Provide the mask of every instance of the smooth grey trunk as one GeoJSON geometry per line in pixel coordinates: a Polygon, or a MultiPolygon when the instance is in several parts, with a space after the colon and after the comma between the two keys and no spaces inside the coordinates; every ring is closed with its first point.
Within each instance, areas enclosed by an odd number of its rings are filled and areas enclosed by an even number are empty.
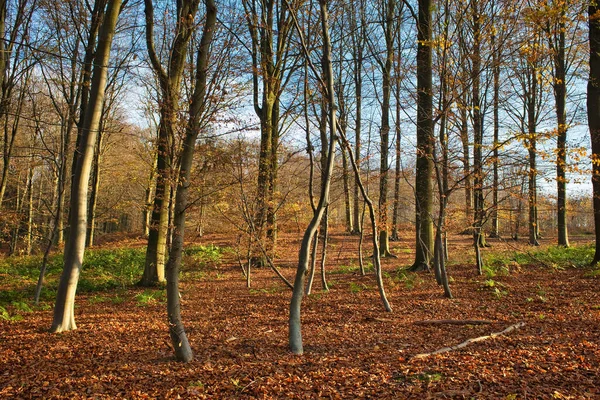
{"type": "MultiPolygon", "coordinates": [[[[366,273],[363,258],[363,251],[362,247],[364,239],[364,232],[362,229],[359,233],[358,253],[359,263],[359,267],[360,275],[365,277],[366,273]]],[[[361,215],[361,221],[360,219],[361,226],[364,226],[364,220],[366,212],[366,203],[363,203],[363,207],[361,215]]]]}
{"type": "Polygon", "coordinates": [[[317,257],[318,247],[318,238],[319,234],[318,233],[314,235],[312,246],[310,265],[310,271],[308,272],[308,276],[306,284],[306,288],[305,291],[306,295],[310,295],[312,291],[312,287],[316,270],[317,257]]]}
{"type": "MultiPolygon", "coordinates": [[[[183,252],[186,209],[188,208],[188,194],[196,142],[201,128],[201,118],[207,104],[207,74],[209,65],[210,47],[215,30],[217,9],[213,0],[204,0],[206,7],[206,18],[198,51],[194,91],[189,109],[189,117],[181,157],[175,202],[173,238],[166,271],[167,308],[170,336],[175,352],[176,360],[189,363],[194,357],[186,335],[180,311],[179,274],[183,252]]],[[[195,15],[198,7],[197,1],[188,11],[191,15],[195,15]]]]}
{"type": "MultiPolygon", "coordinates": [[[[352,47],[354,52],[353,63],[353,77],[355,92],[355,126],[354,157],[360,171],[361,158],[361,151],[362,99],[364,49],[365,47],[367,25],[366,21],[364,0],[360,0],[358,11],[361,22],[357,21],[356,15],[352,13],[351,25],[352,37],[352,47]]],[[[360,191],[358,178],[355,178],[354,183],[353,205],[354,219],[354,234],[362,233],[362,220],[359,213],[360,207],[360,191]]]]}
{"type": "Polygon", "coordinates": [[[110,57],[110,51],[121,6],[122,0],[109,0],[106,14],[101,26],[91,84],[89,101],[83,122],[82,136],[78,150],[80,155],[75,171],[70,203],[71,209],[70,237],[65,247],[64,266],[58,288],[53,320],[50,332],[61,332],[76,329],[74,310],[75,295],[85,249],[87,225],[87,203],[88,187],[95,142],[99,127],[107,78],[108,64],[110,57]]]}
{"type": "Polygon", "coordinates": [[[326,264],[327,250],[329,227],[329,207],[327,206],[321,222],[321,229],[323,242],[322,247],[320,264],[321,280],[322,288],[325,292],[329,290],[327,283],[326,276],[326,264]]]}
{"type": "Polygon", "coordinates": [[[383,25],[384,31],[386,50],[384,63],[377,59],[382,71],[382,92],[383,94],[381,106],[380,151],[380,171],[379,194],[379,202],[378,207],[380,256],[385,257],[391,256],[389,248],[389,229],[388,206],[389,154],[390,112],[391,86],[391,78],[393,66],[394,48],[394,25],[396,0],[386,0],[385,4],[384,19],[383,25]]]}
{"type": "Polygon", "coordinates": [[[342,147],[342,161],[344,200],[345,219],[346,225],[346,231],[350,233],[354,232],[354,222],[352,216],[351,202],[350,195],[350,186],[349,177],[348,162],[347,158],[346,149],[342,147]]]}
{"type": "MultiPolygon", "coordinates": [[[[322,65],[325,78],[328,103],[329,107],[329,141],[328,146],[327,167],[323,174],[324,180],[321,185],[319,201],[312,219],[305,231],[299,252],[299,259],[290,306],[289,325],[289,343],[291,351],[295,354],[303,354],[303,348],[301,328],[301,304],[304,293],[304,278],[308,267],[311,243],[327,207],[329,203],[329,194],[334,163],[337,138],[336,106],[331,58],[331,45],[329,33],[327,4],[325,0],[319,0],[323,41],[323,52],[322,65]]],[[[299,26],[295,25],[299,32],[299,26]]]]}
{"type": "Polygon", "coordinates": [[[98,196],[100,185],[100,172],[101,152],[103,140],[103,127],[104,123],[101,121],[96,141],[93,164],[91,183],[91,190],[88,209],[88,233],[86,243],[87,247],[93,246],[95,237],[96,215],[96,209],[98,196]]]}

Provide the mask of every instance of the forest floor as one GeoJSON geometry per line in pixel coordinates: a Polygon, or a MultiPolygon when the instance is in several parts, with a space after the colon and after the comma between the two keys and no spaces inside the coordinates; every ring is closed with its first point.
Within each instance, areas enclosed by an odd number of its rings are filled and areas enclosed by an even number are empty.
{"type": "MultiPolygon", "coordinates": [[[[332,235],[327,264],[329,292],[322,291],[320,278],[316,278],[312,294],[303,300],[302,321],[305,355],[292,355],[288,349],[288,310],[291,293],[269,268],[252,270],[252,289],[248,289],[233,252],[226,253],[222,262],[200,269],[188,264],[182,274],[182,316],[196,358],[189,364],[175,363],[167,329],[164,297],[143,288],[77,294],[76,304],[77,331],[49,335],[52,313],[50,307],[23,313],[22,319],[11,321],[0,318],[0,398],[312,398],[351,399],[439,398],[476,399],[600,398],[600,284],[592,269],[553,265],[534,256],[522,257],[536,250],[522,243],[489,240],[493,247],[483,252],[505,255],[485,258],[492,265],[483,276],[476,275],[469,236],[451,236],[449,272],[454,299],[446,299],[431,273],[409,273],[399,268],[408,266],[414,256],[409,236],[391,244],[398,259],[384,259],[385,285],[393,313],[383,311],[372,272],[363,277],[357,272],[357,238],[339,232],[332,235]],[[413,356],[497,332],[521,322],[525,325],[504,335],[473,343],[461,349],[419,359],[413,356]],[[419,324],[428,320],[488,320],[488,325],[419,324]]],[[[292,281],[300,235],[290,234],[280,238],[278,265],[285,276],[292,281]]],[[[211,235],[202,239],[202,244],[233,245],[225,236],[211,235]]],[[[127,245],[144,245],[141,240],[127,245]]]]}

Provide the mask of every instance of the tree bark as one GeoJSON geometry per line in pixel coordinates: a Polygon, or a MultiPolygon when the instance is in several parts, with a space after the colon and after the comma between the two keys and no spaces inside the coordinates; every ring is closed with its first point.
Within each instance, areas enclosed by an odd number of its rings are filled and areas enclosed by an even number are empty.
{"type": "Polygon", "coordinates": [[[157,151],[157,175],[154,199],[154,206],[152,212],[144,273],[139,284],[143,286],[152,286],[165,281],[164,272],[164,264],[167,247],[171,191],[171,177],[173,176],[174,142],[181,84],[186,58],[188,45],[194,29],[193,21],[181,16],[195,15],[199,4],[200,0],[189,0],[178,2],[175,33],[172,41],[168,61],[168,69],[165,71],[154,48],[154,8],[151,0],[144,0],[145,8],[146,36],[146,44],[152,68],[157,76],[160,88],[160,118],[157,151]]]}
{"type": "Polygon", "coordinates": [[[71,230],[69,240],[65,247],[64,264],[63,272],[60,278],[51,332],[61,332],[76,329],[74,310],[75,293],[84,256],[87,226],[87,192],[96,136],[99,128],[107,76],[108,64],[110,57],[110,50],[114,35],[116,25],[121,8],[122,0],[109,0],[107,10],[100,31],[90,91],[89,103],[86,110],[79,149],[80,156],[75,170],[70,203],[71,207],[71,230]]]}
{"type": "Polygon", "coordinates": [[[472,25],[473,23],[473,45],[471,57],[472,61],[471,77],[472,87],[472,112],[474,139],[473,150],[473,180],[474,214],[474,229],[476,232],[474,236],[479,242],[478,248],[485,245],[485,236],[483,230],[483,225],[485,221],[484,190],[483,149],[483,120],[480,87],[481,75],[481,26],[480,22],[481,14],[479,2],[470,2],[472,25]]]}
{"type": "Polygon", "coordinates": [[[597,264],[600,260],[600,7],[594,2],[588,7],[590,56],[589,61],[589,77],[587,87],[587,108],[588,124],[591,136],[592,152],[592,173],[593,201],[595,232],[595,253],[592,263],[597,264]]]}
{"type": "Polygon", "coordinates": [[[89,247],[93,246],[95,236],[96,214],[96,209],[98,196],[100,185],[100,173],[101,151],[103,139],[103,121],[101,121],[99,130],[97,135],[94,155],[92,175],[91,190],[89,202],[88,219],[88,232],[86,244],[89,247]]]}
{"type": "Polygon", "coordinates": [[[323,74],[325,78],[328,103],[329,107],[329,137],[327,163],[321,188],[319,201],[312,219],[305,231],[299,252],[299,259],[290,306],[289,325],[289,343],[291,351],[295,354],[303,354],[303,346],[301,328],[301,304],[304,293],[304,279],[308,266],[311,243],[327,207],[329,203],[329,193],[334,162],[337,137],[336,130],[337,126],[336,115],[337,110],[336,106],[331,58],[331,44],[329,34],[327,0],[319,0],[323,41],[323,57],[322,62],[323,74]]]}
{"type": "Polygon", "coordinates": [[[565,52],[566,48],[565,37],[567,28],[565,23],[567,2],[559,4],[561,8],[556,30],[555,30],[553,37],[548,37],[553,51],[554,77],[553,85],[555,100],[555,105],[557,121],[557,157],[556,161],[557,175],[557,212],[558,246],[569,247],[569,243],[567,223],[566,169],[567,165],[567,147],[566,149],[567,135],[566,94],[567,93],[566,84],[566,56],[565,52]]]}
{"type": "MultiPolygon", "coordinates": [[[[206,20],[204,24],[202,36],[198,50],[195,83],[195,87],[189,111],[189,117],[184,140],[175,201],[174,230],[172,245],[166,270],[167,288],[167,309],[170,335],[175,352],[176,360],[189,363],[193,358],[193,354],[186,335],[180,311],[179,274],[183,251],[186,208],[188,207],[188,193],[196,143],[201,127],[200,123],[207,101],[206,95],[207,91],[207,73],[210,54],[210,48],[216,24],[217,9],[214,0],[204,0],[206,8],[206,20]]],[[[197,2],[195,7],[189,10],[192,16],[196,13],[197,2]]]]}
{"type": "Polygon", "coordinates": [[[492,53],[493,95],[493,173],[492,196],[492,223],[490,235],[492,237],[499,237],[499,222],[498,211],[499,205],[498,201],[499,187],[499,105],[500,83],[500,65],[499,60],[500,56],[499,51],[500,47],[496,45],[496,36],[492,34],[492,53]]]}
{"type": "Polygon", "coordinates": [[[380,64],[382,68],[382,90],[383,94],[381,107],[380,152],[380,170],[378,216],[379,220],[379,232],[380,256],[386,257],[391,255],[389,248],[388,194],[389,154],[390,114],[391,80],[394,52],[394,23],[396,0],[387,0],[384,4],[385,10],[383,11],[384,19],[383,25],[384,31],[386,49],[384,62],[380,64]]]}
{"type": "Polygon", "coordinates": [[[433,119],[432,110],[433,106],[432,85],[432,53],[431,30],[431,18],[432,0],[419,0],[417,39],[417,149],[415,186],[416,202],[416,258],[411,270],[421,270],[430,268],[430,262],[434,245],[432,214],[433,208],[433,194],[431,178],[433,169],[432,158],[433,134],[433,119]]]}

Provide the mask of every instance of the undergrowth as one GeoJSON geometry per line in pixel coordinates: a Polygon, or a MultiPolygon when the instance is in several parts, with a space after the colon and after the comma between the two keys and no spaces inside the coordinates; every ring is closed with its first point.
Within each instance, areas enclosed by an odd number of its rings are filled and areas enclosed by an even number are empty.
{"type": "MultiPolygon", "coordinates": [[[[54,254],[49,257],[39,306],[34,306],[32,300],[42,261],[42,255],[26,256],[15,256],[0,258],[0,315],[0,319],[17,320],[19,313],[46,308],[55,299],[58,283],[63,266],[63,254],[54,254]]],[[[142,275],[145,261],[145,248],[124,248],[92,249],[86,251],[77,290],[81,293],[112,292],[109,296],[97,295],[90,296],[89,301],[93,303],[111,302],[118,303],[124,302],[123,291],[135,285],[142,275]]],[[[211,245],[207,246],[193,245],[184,250],[188,269],[198,269],[219,264],[226,249],[211,245]]],[[[142,305],[161,299],[155,292],[151,294],[144,292],[136,301],[142,305]]],[[[196,278],[204,276],[201,274],[192,274],[196,278]]]]}
{"type": "Polygon", "coordinates": [[[550,267],[556,269],[588,267],[592,261],[594,249],[594,244],[585,244],[587,245],[575,246],[567,248],[560,246],[552,246],[542,249],[533,249],[530,251],[496,251],[490,250],[484,252],[485,263],[484,273],[490,278],[496,275],[500,275],[509,273],[512,267],[529,266],[550,267]]]}

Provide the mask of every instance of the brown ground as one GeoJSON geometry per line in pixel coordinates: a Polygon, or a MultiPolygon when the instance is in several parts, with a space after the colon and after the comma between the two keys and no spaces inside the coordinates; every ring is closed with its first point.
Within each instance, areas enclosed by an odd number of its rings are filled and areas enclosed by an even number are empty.
{"type": "MultiPolygon", "coordinates": [[[[509,276],[494,277],[495,288],[484,288],[485,278],[475,275],[473,266],[467,263],[471,251],[468,237],[455,237],[451,242],[451,258],[464,260],[465,265],[449,267],[455,300],[444,299],[431,274],[422,273],[408,281],[386,280],[388,296],[394,310],[392,314],[383,312],[372,275],[364,277],[352,272],[328,274],[331,291],[323,293],[316,278],[314,293],[303,302],[303,328],[305,356],[291,356],[287,346],[287,318],[290,294],[269,269],[253,270],[253,289],[245,288],[243,276],[232,258],[226,265],[208,271],[202,280],[185,279],[182,285],[183,316],[196,359],[188,365],[173,362],[165,321],[165,307],[162,302],[139,307],[133,297],[143,289],[133,289],[122,295],[124,303],[94,302],[91,295],[77,296],[77,331],[53,335],[44,331],[50,326],[52,310],[24,314],[23,322],[0,321],[0,398],[178,398],[414,398],[487,398],[491,399],[540,398],[600,398],[600,294],[598,280],[584,277],[585,271],[574,269],[558,270],[529,266],[515,267],[509,276]],[[418,360],[410,357],[502,330],[520,321],[527,325],[504,336],[469,345],[463,349],[418,360]],[[422,326],[414,322],[435,319],[482,319],[494,321],[491,325],[458,325],[422,326]]],[[[356,238],[341,234],[333,235],[328,268],[333,272],[343,265],[356,264],[356,238]]],[[[281,238],[282,272],[292,280],[298,234],[281,238]]],[[[407,239],[392,246],[399,259],[385,259],[384,270],[391,274],[399,266],[407,265],[412,257],[407,239]]],[[[202,243],[228,244],[225,237],[211,236],[202,243]]],[[[509,245],[494,241],[495,249],[509,245]]]]}

